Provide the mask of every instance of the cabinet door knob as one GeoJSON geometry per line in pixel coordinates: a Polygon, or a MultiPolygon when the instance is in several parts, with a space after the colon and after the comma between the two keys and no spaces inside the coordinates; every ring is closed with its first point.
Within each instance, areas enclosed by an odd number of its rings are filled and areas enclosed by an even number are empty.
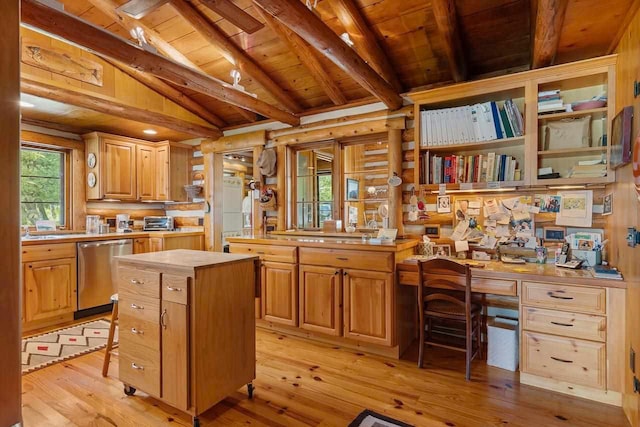
{"type": "Polygon", "coordinates": [[[182,288],[168,286],[166,287],[168,291],[181,292],[182,290],[182,288]]]}
{"type": "Polygon", "coordinates": [[[346,272],[347,271],[343,272],[343,276],[347,276],[349,274],[346,272]]]}
{"type": "Polygon", "coordinates": [[[134,303],[132,303],[131,306],[132,309],[141,310],[145,309],[144,308],[143,306],[138,305],[134,303]]]}
{"type": "Polygon", "coordinates": [[[131,365],[132,368],[136,370],[144,370],[144,367],[136,364],[137,363],[132,362],[131,365]]]}
{"type": "Polygon", "coordinates": [[[336,270],[334,274],[337,275],[340,273],[340,270],[336,270]]]}
{"type": "Polygon", "coordinates": [[[134,327],[130,329],[133,334],[143,335],[144,333],[144,331],[140,331],[138,330],[134,327]]]}

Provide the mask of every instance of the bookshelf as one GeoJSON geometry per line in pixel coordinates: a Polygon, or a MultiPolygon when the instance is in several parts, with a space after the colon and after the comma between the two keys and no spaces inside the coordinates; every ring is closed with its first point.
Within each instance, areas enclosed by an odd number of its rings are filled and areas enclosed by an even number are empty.
{"type": "Polygon", "coordinates": [[[522,188],[555,185],[576,185],[605,184],[615,181],[614,173],[608,167],[609,145],[603,145],[603,135],[608,135],[614,115],[615,95],[614,78],[616,55],[603,57],[481,80],[469,82],[407,94],[414,101],[414,181],[421,190],[436,191],[444,183],[447,190],[467,190],[513,187],[522,188]],[[425,120],[433,126],[433,112],[428,120],[423,112],[459,108],[475,104],[494,103],[499,111],[504,108],[506,99],[511,101],[522,116],[522,135],[508,135],[503,131],[503,138],[480,140],[473,138],[464,139],[464,132],[455,140],[430,140],[433,134],[425,125],[425,120]],[[483,178],[482,173],[471,182],[467,181],[444,182],[427,177],[433,175],[432,162],[425,163],[425,156],[434,157],[477,156],[482,162],[490,153],[511,156],[520,172],[519,176],[504,176],[501,180],[483,178]],[[544,112],[538,110],[538,93],[548,91],[557,91],[563,104],[587,100],[606,93],[608,104],[577,111],[552,111],[544,112]],[[581,145],[547,143],[547,129],[555,129],[557,122],[588,122],[588,136],[581,145]],[[591,163],[601,158],[605,161],[606,177],[569,177],[569,171],[580,162],[591,163]],[[559,173],[559,177],[552,179],[538,179],[538,169],[546,167],[559,173]]]}

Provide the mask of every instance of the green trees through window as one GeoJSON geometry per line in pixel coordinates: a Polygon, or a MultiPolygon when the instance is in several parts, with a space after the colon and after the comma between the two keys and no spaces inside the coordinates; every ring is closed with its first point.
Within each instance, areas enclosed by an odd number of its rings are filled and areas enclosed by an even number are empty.
{"type": "Polygon", "coordinates": [[[64,225],[65,179],[64,175],[65,165],[65,152],[30,148],[22,148],[21,153],[21,225],[35,225],[36,220],[54,220],[57,225],[64,225]]]}

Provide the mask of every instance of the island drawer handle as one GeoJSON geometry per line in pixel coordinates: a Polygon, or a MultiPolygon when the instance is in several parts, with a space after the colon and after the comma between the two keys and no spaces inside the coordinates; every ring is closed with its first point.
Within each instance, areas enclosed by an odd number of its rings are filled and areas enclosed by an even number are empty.
{"type": "Polygon", "coordinates": [[[142,366],[137,365],[136,363],[132,362],[131,365],[132,368],[138,370],[144,370],[144,367],[142,366]]]}
{"type": "Polygon", "coordinates": [[[348,258],[346,257],[337,257],[338,260],[344,261],[348,261],[348,258]]]}
{"type": "Polygon", "coordinates": [[[146,282],[142,281],[136,279],[132,279],[129,281],[133,284],[138,285],[144,285],[144,283],[146,282]]]}
{"type": "Polygon", "coordinates": [[[554,293],[549,292],[548,295],[552,298],[566,300],[572,300],[575,298],[571,297],[559,296],[552,294],[554,293]]]}
{"type": "Polygon", "coordinates": [[[569,360],[558,358],[551,356],[549,357],[552,359],[560,362],[567,363],[573,363],[573,361],[571,360],[569,360]]]}
{"type": "Polygon", "coordinates": [[[256,251],[257,254],[265,254],[265,252],[263,251],[256,251]]]}
{"type": "Polygon", "coordinates": [[[550,323],[555,325],[568,327],[572,327],[575,325],[571,324],[558,322],[552,321],[550,323]]]}
{"type": "Polygon", "coordinates": [[[167,290],[170,291],[181,292],[182,290],[182,288],[177,287],[167,286],[167,290]]]}
{"type": "Polygon", "coordinates": [[[164,328],[162,329],[167,329],[167,327],[165,319],[167,314],[167,310],[165,308],[161,314],[160,320],[161,326],[164,328]]]}
{"type": "Polygon", "coordinates": [[[131,306],[132,309],[137,309],[142,310],[145,308],[142,306],[140,306],[134,303],[132,303],[131,306]]]}
{"type": "Polygon", "coordinates": [[[140,331],[138,330],[134,327],[130,329],[133,334],[143,335],[144,333],[144,331],[140,331]]]}

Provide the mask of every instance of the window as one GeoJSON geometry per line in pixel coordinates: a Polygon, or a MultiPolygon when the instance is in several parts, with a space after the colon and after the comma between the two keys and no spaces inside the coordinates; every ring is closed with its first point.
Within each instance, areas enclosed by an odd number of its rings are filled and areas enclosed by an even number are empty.
{"type": "Polygon", "coordinates": [[[321,228],[325,220],[333,219],[334,204],[333,183],[333,148],[329,146],[320,148],[297,151],[295,155],[296,167],[296,219],[295,224],[297,228],[321,228]]]}
{"type": "Polygon", "coordinates": [[[22,148],[21,153],[21,225],[35,225],[36,220],[54,220],[58,226],[65,226],[65,187],[65,174],[66,152],[35,148],[22,148]]]}

